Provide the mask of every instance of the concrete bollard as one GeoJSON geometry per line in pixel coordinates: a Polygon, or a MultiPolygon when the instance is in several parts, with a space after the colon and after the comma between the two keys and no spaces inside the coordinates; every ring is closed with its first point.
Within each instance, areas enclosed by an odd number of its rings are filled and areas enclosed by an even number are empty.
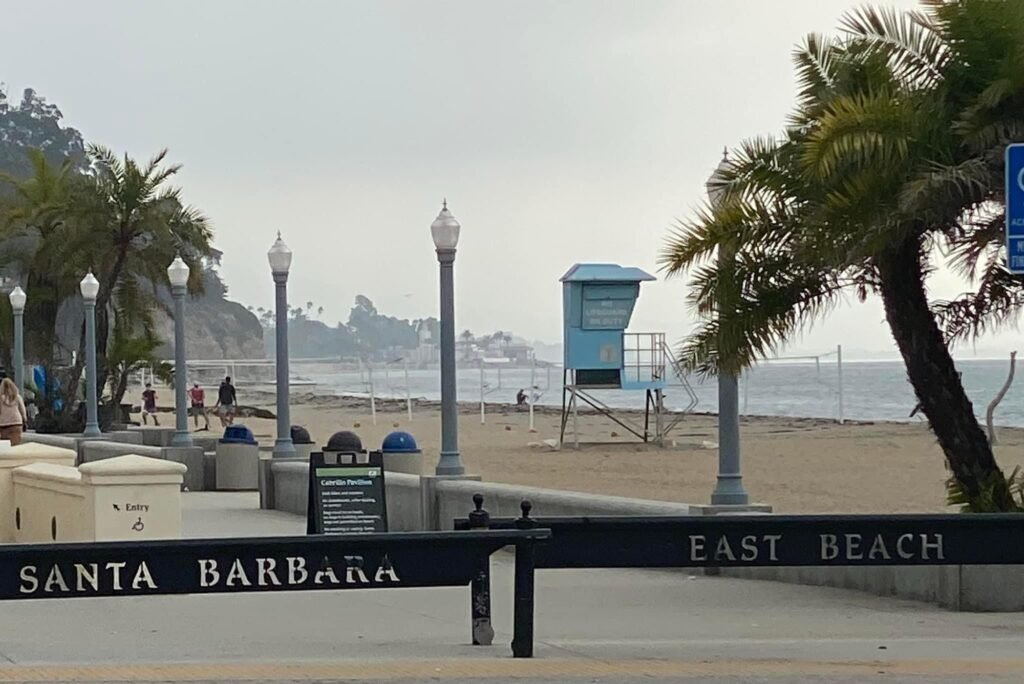
{"type": "Polygon", "coordinates": [[[217,446],[216,457],[216,490],[245,491],[254,491],[259,489],[259,447],[255,444],[219,442],[217,446]]]}
{"type": "Polygon", "coordinates": [[[44,462],[36,462],[12,470],[14,515],[14,541],[18,543],[40,543],[86,541],[93,541],[93,533],[87,513],[86,490],[82,483],[80,472],[75,467],[44,462]]]}
{"type": "Polygon", "coordinates": [[[132,426],[128,430],[141,434],[142,444],[146,446],[165,447],[170,446],[175,430],[174,426],[132,426]]]}
{"type": "Polygon", "coordinates": [[[83,465],[79,468],[83,484],[87,490],[88,515],[93,525],[95,541],[181,538],[181,488],[187,468],[181,463],[135,455],[126,455],[83,465]]]}
{"type": "Polygon", "coordinates": [[[13,447],[6,441],[6,446],[0,445],[0,541],[11,542],[15,540],[15,512],[13,474],[13,469],[33,463],[48,463],[53,465],[74,466],[78,453],[73,449],[58,447],[40,443],[28,442],[13,447]]]}
{"type": "Polygon", "coordinates": [[[211,483],[207,483],[205,478],[204,459],[204,452],[202,448],[195,446],[191,447],[167,447],[162,450],[162,458],[168,461],[183,464],[187,469],[183,477],[183,487],[188,491],[198,492],[213,488],[211,483]]]}

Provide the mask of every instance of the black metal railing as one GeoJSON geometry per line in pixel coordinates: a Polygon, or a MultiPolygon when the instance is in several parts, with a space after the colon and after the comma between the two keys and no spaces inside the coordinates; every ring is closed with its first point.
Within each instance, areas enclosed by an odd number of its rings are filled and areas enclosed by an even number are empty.
{"type": "MultiPolygon", "coordinates": [[[[551,536],[545,529],[516,529],[355,535],[19,545],[0,545],[0,599],[55,599],[187,594],[369,589],[466,586],[473,583],[476,598],[482,572],[489,578],[489,559],[494,552],[509,545],[516,547],[515,602],[512,650],[515,657],[533,656],[533,546],[551,536]]],[[[488,599],[487,624],[491,618],[488,599]]]]}

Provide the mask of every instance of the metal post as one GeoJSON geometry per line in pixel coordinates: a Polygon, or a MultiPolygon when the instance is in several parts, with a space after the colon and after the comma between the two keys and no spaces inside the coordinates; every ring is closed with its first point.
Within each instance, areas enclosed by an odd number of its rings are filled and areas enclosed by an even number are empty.
{"type": "Polygon", "coordinates": [[[96,356],[96,320],[95,315],[96,305],[95,300],[84,300],[86,329],[86,348],[87,390],[86,399],[87,419],[83,435],[87,437],[100,437],[101,433],[98,422],[97,361],[96,356]]]}
{"type": "Polygon", "coordinates": [[[276,381],[277,437],[271,456],[277,458],[294,457],[296,453],[291,437],[288,334],[287,272],[272,272],[275,285],[276,309],[276,381]]]}
{"type": "MultiPolygon", "coordinates": [[[[718,405],[719,423],[718,427],[719,445],[719,468],[716,486],[711,496],[711,504],[716,505],[745,505],[749,503],[749,497],[743,486],[741,468],[739,417],[739,395],[738,378],[734,373],[720,372],[718,376],[718,405]]],[[[719,259],[719,271],[735,257],[731,250],[720,248],[719,259]]],[[[725,311],[728,304],[724,302],[719,311],[725,311]]]]}
{"type": "Polygon", "coordinates": [[[404,374],[406,393],[407,414],[409,422],[412,422],[413,418],[413,411],[411,397],[411,392],[409,376],[408,361],[406,358],[404,361],[404,374]]]}
{"type": "Polygon", "coordinates": [[[188,382],[184,323],[184,302],[186,290],[185,286],[172,286],[172,296],[174,304],[175,371],[174,376],[176,429],[172,439],[171,445],[175,447],[190,447],[193,443],[187,426],[186,387],[188,382]]]}
{"type": "Polygon", "coordinates": [[[742,375],[743,394],[742,415],[746,415],[748,412],[749,390],[750,380],[750,372],[748,368],[748,371],[742,375]]]}
{"type": "Polygon", "coordinates": [[[535,427],[534,404],[536,396],[536,386],[535,381],[536,365],[536,361],[534,358],[531,368],[530,378],[529,411],[529,432],[535,432],[535,427]]]}
{"type": "Polygon", "coordinates": [[[485,372],[484,363],[481,359],[480,364],[480,421],[482,425],[486,423],[485,412],[485,372]]]}
{"type": "Polygon", "coordinates": [[[466,474],[458,449],[457,400],[455,345],[454,300],[454,280],[453,267],[455,256],[455,249],[437,249],[436,253],[440,266],[440,285],[441,371],[442,429],[440,458],[434,474],[441,476],[456,476],[466,474]]]}
{"type": "MultiPolygon", "coordinates": [[[[711,504],[716,505],[745,505],[749,503],[749,498],[742,484],[739,421],[739,396],[738,377],[734,374],[720,371],[718,375],[719,457],[719,470],[716,486],[711,496],[711,504]]],[[[725,199],[726,190],[721,183],[724,173],[729,170],[727,152],[707,183],[708,196],[713,207],[718,207],[725,199]]],[[[720,244],[718,255],[718,273],[731,272],[735,259],[735,246],[720,244]]],[[[734,304],[723,296],[723,300],[719,302],[719,324],[722,325],[722,316],[728,316],[734,304]]],[[[727,282],[731,282],[731,278],[723,278],[727,282]]]]}
{"type": "Polygon", "coordinates": [[[838,420],[839,424],[844,424],[844,398],[842,344],[841,344],[837,346],[838,401],[838,420]]]}
{"type": "Polygon", "coordinates": [[[14,374],[14,379],[18,389],[19,393],[23,395],[25,390],[24,373],[24,368],[25,364],[24,357],[23,322],[24,313],[23,310],[14,310],[14,350],[13,354],[14,374]]]}
{"type": "Polygon", "coordinates": [[[376,405],[374,381],[372,366],[372,362],[368,366],[369,392],[370,407],[371,413],[371,420],[373,425],[377,425],[376,410],[376,405]]]}
{"type": "MultiPolygon", "coordinates": [[[[492,645],[494,633],[491,618],[490,572],[490,554],[484,554],[481,560],[475,576],[471,583],[471,602],[472,645],[492,645]]],[[[470,529],[484,530],[489,528],[490,513],[483,509],[483,496],[478,493],[473,495],[474,509],[468,516],[470,529]]]]}
{"type": "MultiPolygon", "coordinates": [[[[533,541],[526,541],[515,544],[514,583],[514,628],[512,645],[513,657],[524,657],[528,658],[533,656],[534,615],[534,590],[535,550],[533,541]]],[[[516,529],[531,529],[536,527],[536,522],[529,517],[532,506],[528,500],[521,503],[522,517],[515,521],[516,529]]]]}

